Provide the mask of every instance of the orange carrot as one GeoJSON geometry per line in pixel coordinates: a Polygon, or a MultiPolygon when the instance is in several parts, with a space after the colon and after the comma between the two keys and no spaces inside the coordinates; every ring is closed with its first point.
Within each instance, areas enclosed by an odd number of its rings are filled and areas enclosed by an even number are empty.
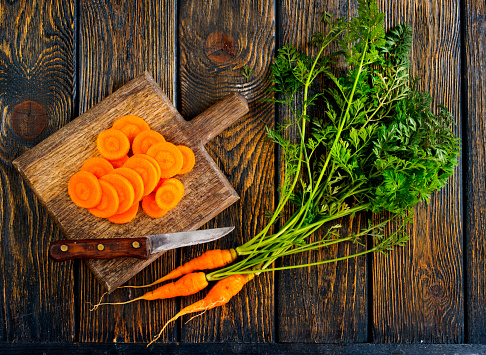
{"type": "Polygon", "coordinates": [[[122,167],[127,160],[128,160],[129,156],[127,154],[120,159],[114,160],[108,160],[112,165],[114,169],[116,169],[122,167]]]}
{"type": "Polygon", "coordinates": [[[138,288],[149,287],[165,281],[174,279],[193,272],[201,270],[207,270],[214,269],[225,266],[236,260],[237,256],[235,248],[222,250],[220,249],[210,250],[178,267],[166,275],[150,284],[138,286],[125,286],[123,287],[138,288]]]}
{"type": "Polygon", "coordinates": [[[137,134],[134,139],[132,143],[132,150],[134,154],[146,154],[148,150],[153,144],[161,142],[165,142],[164,138],[159,132],[152,130],[145,130],[137,134]]]}
{"type": "Polygon", "coordinates": [[[169,178],[175,176],[181,170],[183,163],[183,156],[181,152],[174,144],[167,142],[157,143],[153,145],[148,149],[147,154],[152,157],[158,162],[161,169],[162,173],[161,177],[165,178],[169,178]]]}
{"type": "Polygon", "coordinates": [[[148,161],[148,160],[137,156],[139,155],[135,155],[130,157],[124,165],[124,167],[133,169],[141,176],[144,184],[144,196],[152,192],[158,181],[157,178],[157,173],[156,169],[153,164],[148,161]]]}
{"type": "Polygon", "coordinates": [[[107,160],[101,157],[94,157],[87,159],[84,163],[81,169],[81,171],[87,171],[92,173],[98,178],[109,173],[113,172],[114,169],[111,163],[107,160]]]}
{"type": "Polygon", "coordinates": [[[80,207],[87,208],[92,208],[98,205],[102,198],[102,188],[96,176],[90,172],[84,171],[80,171],[73,175],[70,179],[68,183],[68,193],[71,199],[74,203],[80,207]]]}
{"type": "Polygon", "coordinates": [[[159,218],[165,215],[168,211],[167,209],[163,209],[158,206],[155,200],[155,193],[152,193],[148,195],[143,197],[142,202],[142,208],[147,215],[153,218],[159,218]]]}
{"type": "Polygon", "coordinates": [[[90,213],[97,217],[105,218],[113,216],[117,212],[119,205],[119,199],[118,194],[115,188],[109,182],[102,180],[98,180],[101,186],[102,192],[102,197],[100,203],[96,207],[88,209],[90,213]]]}
{"type": "Polygon", "coordinates": [[[142,178],[135,170],[128,168],[121,167],[114,170],[113,172],[122,176],[129,180],[132,185],[134,189],[134,202],[136,202],[140,201],[143,195],[144,190],[144,186],[142,178]]]}
{"type": "Polygon", "coordinates": [[[157,181],[159,181],[161,177],[161,170],[159,165],[157,161],[152,157],[146,154],[137,154],[133,156],[135,156],[143,158],[148,160],[155,168],[157,172],[157,181]]]}
{"type": "Polygon", "coordinates": [[[113,128],[117,129],[123,132],[127,137],[131,143],[132,143],[136,135],[145,130],[149,130],[150,128],[148,124],[144,120],[138,116],[134,115],[128,115],[118,118],[113,124],[113,128]]]}
{"type": "Polygon", "coordinates": [[[254,274],[238,274],[236,275],[232,275],[217,282],[211,289],[206,296],[206,297],[184,308],[168,321],[166,323],[159,333],[147,346],[148,346],[157,340],[168,325],[170,323],[184,315],[199,312],[203,312],[213,308],[221,306],[225,304],[241,290],[247,282],[254,278],[254,274]]]}
{"type": "Polygon", "coordinates": [[[170,178],[160,178],[159,182],[157,184],[154,189],[154,191],[158,191],[157,190],[163,183],[169,179],[170,178]]]}
{"type": "Polygon", "coordinates": [[[166,180],[162,185],[155,193],[155,200],[158,206],[163,209],[170,210],[178,204],[181,199],[183,195],[178,187],[174,184],[168,183],[166,180]]]}
{"type": "Polygon", "coordinates": [[[185,174],[191,171],[193,168],[195,164],[195,157],[194,153],[189,147],[181,145],[176,146],[181,152],[183,156],[183,165],[181,169],[178,173],[179,174],[185,174]]]}
{"type": "Polygon", "coordinates": [[[139,207],[139,201],[137,201],[125,212],[120,214],[116,214],[110,217],[108,217],[108,220],[113,223],[122,224],[128,223],[129,222],[133,220],[137,214],[139,207]]]}
{"type": "Polygon", "coordinates": [[[119,207],[115,214],[120,214],[125,212],[133,205],[134,201],[134,189],[128,179],[118,174],[113,173],[102,176],[99,181],[106,181],[113,185],[117,192],[119,199],[119,207]]]}
{"type": "Polygon", "coordinates": [[[97,144],[98,150],[101,156],[109,160],[115,160],[122,159],[129,152],[130,148],[130,143],[126,135],[122,131],[112,128],[100,132],[97,138],[97,144]]]}
{"type": "Polygon", "coordinates": [[[175,186],[178,190],[181,196],[181,198],[184,194],[184,186],[181,181],[175,178],[168,178],[170,179],[166,179],[161,185],[161,186],[165,184],[171,184],[175,186]]]}
{"type": "Polygon", "coordinates": [[[141,296],[131,300],[123,302],[107,303],[101,303],[101,301],[90,310],[95,310],[102,305],[118,305],[131,303],[140,300],[146,300],[151,301],[151,300],[172,298],[182,296],[186,296],[194,294],[206,288],[208,283],[204,272],[198,272],[186,275],[175,282],[169,283],[159,287],[141,296]]]}

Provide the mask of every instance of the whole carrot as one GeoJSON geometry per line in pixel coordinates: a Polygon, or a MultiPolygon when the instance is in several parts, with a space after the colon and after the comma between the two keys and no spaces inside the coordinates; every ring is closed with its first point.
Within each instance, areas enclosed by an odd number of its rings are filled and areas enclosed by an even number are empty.
{"type": "Polygon", "coordinates": [[[131,300],[123,302],[109,303],[101,303],[101,301],[90,310],[95,310],[102,305],[118,305],[125,304],[141,300],[151,300],[171,298],[181,296],[185,296],[197,293],[209,285],[204,272],[197,272],[195,273],[191,273],[186,275],[175,282],[164,285],[141,296],[131,300]]]}
{"type": "Polygon", "coordinates": [[[254,278],[254,274],[239,274],[235,275],[232,275],[217,282],[204,298],[184,308],[166,323],[159,333],[147,346],[148,346],[157,340],[168,325],[170,323],[182,316],[191,313],[205,311],[225,304],[229,302],[229,300],[239,292],[247,282],[254,278]]]}
{"type": "Polygon", "coordinates": [[[158,279],[151,284],[138,286],[122,286],[126,288],[139,288],[152,286],[165,281],[174,279],[186,274],[188,274],[200,270],[207,270],[214,269],[228,265],[238,257],[235,249],[227,249],[223,250],[219,249],[214,250],[210,250],[180,266],[163,277],[158,279]]]}

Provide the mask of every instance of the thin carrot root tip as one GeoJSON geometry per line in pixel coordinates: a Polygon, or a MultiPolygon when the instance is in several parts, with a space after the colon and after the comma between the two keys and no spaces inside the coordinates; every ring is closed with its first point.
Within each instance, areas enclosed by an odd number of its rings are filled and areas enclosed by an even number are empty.
{"type": "Polygon", "coordinates": [[[241,290],[247,282],[254,278],[254,274],[238,274],[236,275],[232,275],[217,282],[208,293],[205,298],[194,303],[184,308],[168,321],[166,323],[161,330],[147,346],[147,347],[160,338],[162,333],[170,323],[187,314],[198,312],[204,312],[208,310],[225,304],[241,290]]]}
{"type": "MultiPolygon", "coordinates": [[[[104,297],[108,292],[104,292],[101,297],[98,303],[91,308],[90,311],[93,311],[97,309],[101,303],[104,297]]],[[[90,305],[92,305],[91,302],[90,305]]]]}

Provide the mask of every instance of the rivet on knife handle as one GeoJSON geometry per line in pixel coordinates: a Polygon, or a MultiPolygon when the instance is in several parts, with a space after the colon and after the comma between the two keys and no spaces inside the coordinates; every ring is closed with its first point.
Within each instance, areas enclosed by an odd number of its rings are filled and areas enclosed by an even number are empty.
{"type": "Polygon", "coordinates": [[[66,240],[53,242],[50,246],[49,255],[54,261],[63,261],[80,258],[83,259],[108,259],[122,257],[133,257],[141,259],[146,259],[149,255],[150,248],[148,240],[145,236],[138,238],[127,238],[105,239],[92,239],[79,241],[73,240],[66,240]]]}

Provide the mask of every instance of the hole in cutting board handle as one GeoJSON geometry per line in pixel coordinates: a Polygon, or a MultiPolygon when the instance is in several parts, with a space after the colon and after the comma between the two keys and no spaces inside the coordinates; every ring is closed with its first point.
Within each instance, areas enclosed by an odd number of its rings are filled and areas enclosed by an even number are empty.
{"type": "Polygon", "coordinates": [[[249,111],[247,99],[237,92],[233,92],[213,105],[190,121],[193,138],[198,140],[200,144],[204,145],[234,123],[249,111]]]}

